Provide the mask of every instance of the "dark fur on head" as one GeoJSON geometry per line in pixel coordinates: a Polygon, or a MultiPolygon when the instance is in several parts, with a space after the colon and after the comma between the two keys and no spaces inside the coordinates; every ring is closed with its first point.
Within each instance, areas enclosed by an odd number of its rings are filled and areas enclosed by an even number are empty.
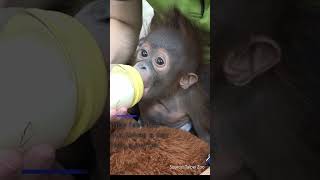
{"type": "Polygon", "coordinates": [[[199,32],[198,28],[188,19],[175,7],[169,10],[164,14],[160,16],[159,14],[156,14],[152,20],[148,34],[153,31],[159,28],[165,28],[172,29],[179,32],[179,33],[185,41],[186,48],[188,49],[188,63],[192,63],[193,65],[188,67],[192,67],[192,69],[185,69],[185,71],[194,72],[198,72],[199,70],[199,66],[202,61],[203,57],[202,56],[202,49],[199,32]]]}

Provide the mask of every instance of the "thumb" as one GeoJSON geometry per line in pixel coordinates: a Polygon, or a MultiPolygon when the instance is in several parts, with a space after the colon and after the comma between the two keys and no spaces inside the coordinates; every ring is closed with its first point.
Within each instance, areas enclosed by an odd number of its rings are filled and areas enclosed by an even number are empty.
{"type": "Polygon", "coordinates": [[[23,157],[21,153],[13,150],[9,151],[5,150],[7,151],[0,151],[0,179],[11,180],[17,180],[21,173],[21,171],[23,167],[23,157]]]}
{"type": "MultiPolygon", "coordinates": [[[[52,146],[48,145],[40,145],[34,147],[30,150],[25,153],[24,160],[24,168],[27,169],[51,169],[55,161],[55,150],[52,146]]],[[[43,175],[24,175],[22,179],[25,180],[42,180],[48,178],[47,176],[43,175]]]]}

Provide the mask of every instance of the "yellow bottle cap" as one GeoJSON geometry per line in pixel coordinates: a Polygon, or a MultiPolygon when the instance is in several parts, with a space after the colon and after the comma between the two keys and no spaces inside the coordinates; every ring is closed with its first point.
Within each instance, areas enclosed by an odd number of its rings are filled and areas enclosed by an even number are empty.
{"type": "Polygon", "coordinates": [[[133,67],[129,65],[117,64],[115,64],[111,66],[112,70],[111,69],[112,73],[118,73],[126,75],[130,80],[131,83],[132,81],[132,85],[134,89],[134,95],[130,108],[132,107],[140,101],[143,95],[143,93],[144,87],[142,78],[139,72],[133,67]]]}

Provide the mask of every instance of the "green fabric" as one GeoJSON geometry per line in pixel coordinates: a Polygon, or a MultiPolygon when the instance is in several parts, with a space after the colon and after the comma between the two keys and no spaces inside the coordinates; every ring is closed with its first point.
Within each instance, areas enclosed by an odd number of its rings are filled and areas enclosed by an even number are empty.
{"type": "Polygon", "coordinates": [[[305,1],[300,1],[295,5],[297,8],[298,9],[302,12],[311,13],[319,14],[320,10],[320,1],[318,0],[303,0],[305,1]]]}
{"type": "Polygon", "coordinates": [[[298,6],[303,6],[307,7],[320,8],[320,1],[318,0],[303,0],[305,1],[300,1],[302,2],[298,3],[298,6]]]}
{"type": "Polygon", "coordinates": [[[202,15],[201,2],[200,0],[148,0],[148,2],[153,8],[155,12],[156,13],[161,15],[162,14],[166,12],[173,7],[175,7],[179,9],[183,15],[187,17],[190,21],[198,27],[201,31],[202,36],[201,37],[203,48],[204,62],[205,64],[210,63],[210,0],[204,0],[203,14],[202,15]]]}
{"type": "Polygon", "coordinates": [[[27,37],[37,39],[41,38],[42,41],[47,44],[58,50],[59,53],[63,55],[63,59],[73,75],[73,81],[76,82],[77,94],[76,114],[75,115],[74,124],[65,140],[65,145],[68,145],[72,143],[93,126],[102,113],[105,105],[107,94],[107,73],[104,60],[100,49],[92,36],[82,24],[72,17],[58,12],[35,9],[19,9],[8,21],[10,24],[10,31],[1,32],[1,35],[7,38],[27,37]],[[21,26],[29,31],[21,31],[21,26]],[[19,36],[15,35],[19,32],[19,36]]]}

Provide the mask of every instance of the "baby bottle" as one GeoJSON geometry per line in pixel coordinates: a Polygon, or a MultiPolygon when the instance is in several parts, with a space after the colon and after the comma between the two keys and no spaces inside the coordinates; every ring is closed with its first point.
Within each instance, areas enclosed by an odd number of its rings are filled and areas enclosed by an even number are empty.
{"type": "Polygon", "coordinates": [[[133,67],[128,65],[118,64],[111,64],[110,69],[110,110],[113,109],[122,108],[120,107],[130,108],[132,107],[140,101],[143,95],[143,93],[144,87],[142,78],[139,72],[133,67]]]}

